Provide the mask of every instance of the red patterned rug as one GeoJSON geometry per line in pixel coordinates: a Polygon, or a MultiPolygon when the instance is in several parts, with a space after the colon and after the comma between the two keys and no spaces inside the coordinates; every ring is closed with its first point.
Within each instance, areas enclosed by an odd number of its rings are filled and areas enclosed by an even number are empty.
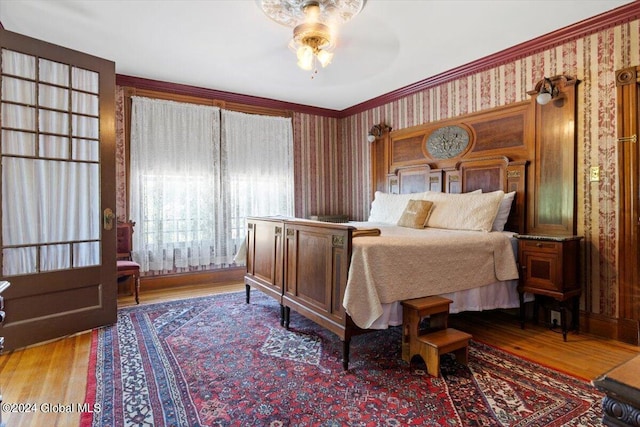
{"type": "Polygon", "coordinates": [[[468,366],[458,365],[453,357],[443,356],[440,378],[427,376],[423,362],[415,359],[411,367],[400,357],[401,328],[393,328],[352,338],[350,370],[343,371],[341,361],[342,344],[336,336],[293,312],[289,331],[279,325],[280,306],[273,300],[253,290],[251,304],[245,304],[244,292],[119,309],[117,325],[94,331],[86,403],[100,405],[100,413],[84,414],[81,426],[406,426],[592,426],[601,424],[601,395],[589,383],[541,366],[475,341],[471,345],[468,366]]]}

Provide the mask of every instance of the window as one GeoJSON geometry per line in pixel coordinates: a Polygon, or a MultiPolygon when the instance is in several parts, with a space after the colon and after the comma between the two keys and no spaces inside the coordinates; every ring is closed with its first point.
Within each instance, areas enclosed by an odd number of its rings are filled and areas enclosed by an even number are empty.
{"type": "Polygon", "coordinates": [[[136,222],[133,256],[147,274],[162,274],[225,267],[233,263],[235,254],[241,247],[245,237],[245,218],[250,215],[292,215],[293,209],[292,120],[279,117],[270,117],[225,111],[212,107],[139,97],[132,97],[131,162],[130,184],[131,188],[130,219],[136,222]]]}

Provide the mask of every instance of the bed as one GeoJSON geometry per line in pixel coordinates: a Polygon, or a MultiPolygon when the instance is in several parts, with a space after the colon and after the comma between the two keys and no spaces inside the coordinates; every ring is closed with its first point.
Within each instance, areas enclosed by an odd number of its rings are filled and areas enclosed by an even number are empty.
{"type": "MultiPolygon", "coordinates": [[[[496,217],[501,216],[504,227],[512,210],[517,191],[481,190],[469,193],[451,194],[430,191],[402,194],[376,192],[369,221],[334,224],[295,218],[269,217],[248,219],[246,288],[249,303],[251,288],[256,288],[277,299],[282,305],[281,323],[288,328],[292,309],[337,334],[343,341],[343,366],[348,368],[351,337],[368,331],[402,324],[401,300],[439,294],[452,300],[451,312],[519,307],[518,272],[515,260],[513,231],[493,230],[496,217]],[[396,217],[405,215],[409,201],[424,201],[433,203],[427,227],[398,226],[396,217]],[[477,214],[483,208],[486,212],[483,218],[477,214]]],[[[489,163],[482,161],[484,171],[491,164],[506,175],[507,159],[494,159],[489,163]]]]}
{"type": "Polygon", "coordinates": [[[518,271],[515,259],[513,233],[503,232],[480,233],[471,231],[428,228],[417,230],[380,223],[353,223],[357,230],[363,227],[374,227],[382,231],[379,237],[362,236],[353,239],[352,256],[343,303],[346,312],[358,327],[365,329],[381,329],[402,324],[401,301],[431,295],[438,295],[451,299],[450,312],[477,311],[499,308],[514,308],[519,306],[519,296],[517,290],[518,271]]]}
{"type": "Polygon", "coordinates": [[[402,323],[401,300],[439,294],[453,300],[451,312],[519,307],[518,280],[514,235],[526,232],[528,189],[527,171],[535,159],[534,141],[526,135],[530,104],[521,103],[499,113],[471,119],[454,127],[469,129],[470,141],[456,152],[441,153],[428,142],[433,134],[450,148],[456,142],[436,130],[453,126],[443,123],[390,133],[388,128],[371,146],[371,213],[367,221],[338,224],[295,218],[273,217],[252,217],[247,219],[246,262],[246,300],[250,303],[250,289],[257,289],[278,300],[282,308],[281,323],[289,328],[291,309],[336,334],[343,342],[343,368],[348,368],[351,337],[402,323]],[[498,128],[499,132],[487,131],[487,121],[498,128]],[[499,145],[491,144],[491,138],[502,141],[499,145]]]}

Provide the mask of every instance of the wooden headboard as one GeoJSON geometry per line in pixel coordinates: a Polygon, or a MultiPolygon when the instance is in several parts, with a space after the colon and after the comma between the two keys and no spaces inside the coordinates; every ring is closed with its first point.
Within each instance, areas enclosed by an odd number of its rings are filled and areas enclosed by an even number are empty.
{"type": "Polygon", "coordinates": [[[516,196],[506,229],[520,233],[552,235],[575,235],[577,231],[576,210],[576,97],[578,80],[570,76],[558,75],[538,82],[534,89],[528,92],[529,100],[453,118],[394,131],[384,124],[375,125],[369,133],[374,136],[371,148],[371,200],[375,191],[404,193],[428,190],[456,193],[481,189],[485,191],[502,190],[506,192],[516,191],[516,196]],[[542,87],[550,82],[554,96],[551,101],[543,105],[537,103],[536,98],[542,87]]]}
{"type": "Polygon", "coordinates": [[[453,193],[465,193],[480,189],[484,192],[500,190],[507,192],[516,191],[515,196],[508,222],[505,226],[505,230],[524,233],[526,228],[525,206],[526,198],[526,172],[528,162],[511,162],[507,157],[497,157],[462,160],[450,169],[431,169],[429,165],[409,167],[397,170],[397,173],[389,177],[389,193],[410,193],[421,192],[426,190],[453,193]]]}
{"type": "Polygon", "coordinates": [[[527,226],[526,206],[529,186],[527,176],[535,155],[534,122],[535,106],[528,101],[449,120],[431,123],[397,131],[380,132],[380,137],[372,143],[371,158],[372,193],[378,191],[393,193],[413,193],[427,190],[454,193],[468,192],[480,189],[484,192],[499,190],[516,193],[510,216],[504,229],[525,234],[527,226]]]}

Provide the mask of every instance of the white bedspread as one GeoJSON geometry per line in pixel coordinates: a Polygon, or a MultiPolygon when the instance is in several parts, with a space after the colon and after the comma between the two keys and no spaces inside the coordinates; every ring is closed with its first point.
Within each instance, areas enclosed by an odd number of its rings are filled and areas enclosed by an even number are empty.
{"type": "Polygon", "coordinates": [[[421,230],[366,222],[348,224],[358,227],[376,227],[381,229],[381,236],[364,236],[354,238],[351,263],[343,303],[345,309],[357,326],[366,329],[383,313],[382,304],[408,299],[459,291],[486,285],[499,281],[518,279],[518,273],[509,233],[450,230],[428,228],[421,230]]]}

